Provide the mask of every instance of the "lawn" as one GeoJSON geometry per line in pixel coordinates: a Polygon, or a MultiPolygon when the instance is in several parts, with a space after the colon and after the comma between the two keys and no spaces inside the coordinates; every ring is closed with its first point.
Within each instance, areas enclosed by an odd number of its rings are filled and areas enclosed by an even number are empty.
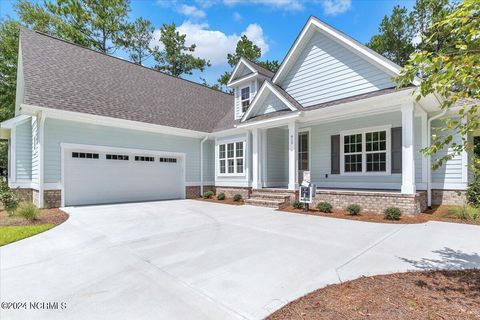
{"type": "Polygon", "coordinates": [[[47,230],[55,226],[54,224],[44,224],[40,225],[15,226],[0,226],[0,246],[1,246],[23,239],[37,234],[47,230]]]}

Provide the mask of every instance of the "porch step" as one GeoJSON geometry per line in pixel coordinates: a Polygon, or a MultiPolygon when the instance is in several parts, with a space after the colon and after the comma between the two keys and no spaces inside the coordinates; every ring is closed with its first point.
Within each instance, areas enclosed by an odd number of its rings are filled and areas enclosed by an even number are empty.
{"type": "Polygon", "coordinates": [[[258,199],[275,200],[282,200],[284,201],[289,199],[291,195],[287,194],[283,194],[269,193],[264,193],[254,192],[249,196],[252,198],[258,199]]]}
{"type": "Polygon", "coordinates": [[[250,199],[245,199],[245,204],[257,206],[273,208],[280,208],[285,205],[285,201],[281,200],[271,200],[255,198],[248,198],[250,199]]]}

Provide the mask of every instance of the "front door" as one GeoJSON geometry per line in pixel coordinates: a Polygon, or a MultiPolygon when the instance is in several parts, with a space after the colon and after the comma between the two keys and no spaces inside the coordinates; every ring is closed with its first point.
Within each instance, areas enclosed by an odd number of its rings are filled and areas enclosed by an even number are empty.
{"type": "Polygon", "coordinates": [[[301,184],[303,179],[303,172],[305,171],[309,171],[310,169],[309,152],[309,131],[303,131],[298,133],[298,183],[301,184]]]}

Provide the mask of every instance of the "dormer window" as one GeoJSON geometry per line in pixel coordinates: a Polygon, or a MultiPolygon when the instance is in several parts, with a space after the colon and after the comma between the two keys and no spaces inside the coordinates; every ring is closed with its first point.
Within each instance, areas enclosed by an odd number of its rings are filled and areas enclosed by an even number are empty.
{"type": "Polygon", "coordinates": [[[242,112],[244,113],[248,109],[250,102],[250,87],[248,86],[241,89],[241,98],[242,112]]]}

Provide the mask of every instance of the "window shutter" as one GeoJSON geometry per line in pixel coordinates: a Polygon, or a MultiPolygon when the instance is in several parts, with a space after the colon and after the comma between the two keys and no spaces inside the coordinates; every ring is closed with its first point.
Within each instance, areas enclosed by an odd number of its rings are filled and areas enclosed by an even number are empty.
{"type": "Polygon", "coordinates": [[[340,135],[334,135],[332,136],[331,137],[331,174],[340,174],[340,135]]]}
{"type": "Polygon", "coordinates": [[[391,173],[402,173],[402,127],[396,127],[391,129],[391,173]]]}

